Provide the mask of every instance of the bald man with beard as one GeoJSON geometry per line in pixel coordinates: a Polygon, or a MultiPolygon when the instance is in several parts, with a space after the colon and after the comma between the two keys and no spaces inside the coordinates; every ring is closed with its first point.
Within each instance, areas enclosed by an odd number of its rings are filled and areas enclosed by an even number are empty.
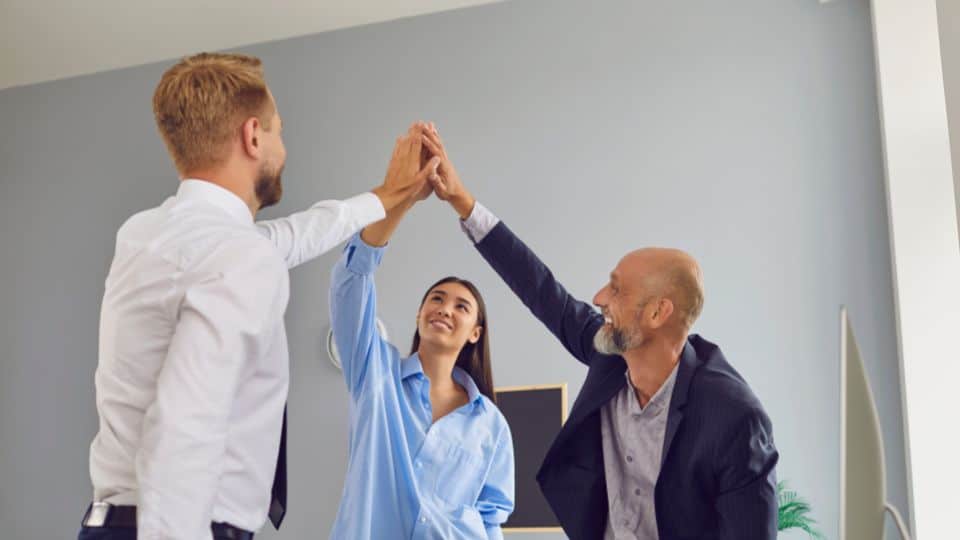
{"type": "Polygon", "coordinates": [[[650,248],[633,251],[623,256],[593,300],[599,311],[570,295],[541,260],[507,226],[471,196],[454,168],[434,126],[426,128],[426,149],[441,161],[430,181],[438,197],[450,203],[461,219],[461,225],[481,254],[525,305],[589,371],[568,419],[548,451],[536,479],[570,540],[774,540],[777,533],[776,465],[778,457],[770,421],[757,397],[716,345],[690,332],[704,305],[703,273],[693,257],[676,249],[650,248]]]}

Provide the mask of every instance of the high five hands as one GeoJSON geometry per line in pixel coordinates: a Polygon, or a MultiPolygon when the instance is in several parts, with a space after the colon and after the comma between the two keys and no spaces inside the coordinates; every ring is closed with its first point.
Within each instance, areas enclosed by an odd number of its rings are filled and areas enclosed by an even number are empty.
{"type": "Polygon", "coordinates": [[[426,183],[412,197],[414,202],[428,198],[431,192],[435,193],[438,198],[449,203],[462,219],[466,219],[470,214],[475,203],[475,199],[463,184],[451,161],[443,142],[434,123],[418,122],[412,124],[406,136],[413,139],[417,139],[420,146],[420,167],[425,173],[426,183]]]}
{"type": "Polygon", "coordinates": [[[383,184],[372,191],[381,199],[386,212],[385,219],[366,227],[361,234],[363,241],[374,246],[383,246],[387,244],[405,214],[413,205],[435,193],[438,198],[449,203],[462,219],[466,219],[473,210],[475,199],[464,186],[450,160],[434,123],[417,122],[411,125],[407,133],[397,139],[383,184]]]}

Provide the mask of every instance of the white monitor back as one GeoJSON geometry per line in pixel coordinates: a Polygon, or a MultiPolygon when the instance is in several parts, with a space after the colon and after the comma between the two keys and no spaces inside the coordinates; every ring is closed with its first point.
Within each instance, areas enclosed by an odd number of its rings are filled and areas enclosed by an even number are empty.
{"type": "Polygon", "coordinates": [[[884,529],[885,489],[885,466],[881,430],[873,396],[864,366],[846,310],[841,308],[841,497],[840,530],[841,540],[883,540],[884,529]]]}

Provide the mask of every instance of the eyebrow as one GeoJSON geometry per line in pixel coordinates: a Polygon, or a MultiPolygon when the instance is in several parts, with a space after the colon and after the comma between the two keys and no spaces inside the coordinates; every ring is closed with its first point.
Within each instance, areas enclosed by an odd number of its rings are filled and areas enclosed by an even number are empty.
{"type": "MultiPolygon", "coordinates": [[[[456,299],[465,303],[472,307],[473,306],[472,302],[468,299],[463,297],[458,296],[456,299]]],[[[436,289],[431,292],[431,294],[439,294],[445,296],[447,296],[447,292],[439,289],[436,289]]]]}

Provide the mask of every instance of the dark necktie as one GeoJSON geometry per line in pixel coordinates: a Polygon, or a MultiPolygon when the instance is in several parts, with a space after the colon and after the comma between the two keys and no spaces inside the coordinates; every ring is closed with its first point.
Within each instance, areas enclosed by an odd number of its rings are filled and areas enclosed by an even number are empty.
{"type": "Polygon", "coordinates": [[[285,405],[279,450],[272,490],[271,504],[268,514],[270,521],[278,531],[286,512],[287,502],[286,447],[287,416],[285,405]]]}

